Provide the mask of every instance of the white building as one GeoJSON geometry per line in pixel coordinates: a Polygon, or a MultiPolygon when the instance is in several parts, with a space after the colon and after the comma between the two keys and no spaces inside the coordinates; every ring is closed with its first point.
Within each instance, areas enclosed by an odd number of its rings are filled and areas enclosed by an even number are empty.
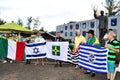
{"type": "MultiPolygon", "coordinates": [[[[56,26],[56,32],[60,32],[62,37],[66,39],[74,39],[76,35],[76,30],[79,29],[81,30],[83,36],[85,36],[87,40],[87,36],[86,32],[90,29],[94,30],[95,31],[95,35],[99,38],[99,31],[98,27],[99,21],[96,19],[91,19],[93,20],[89,20],[77,22],[71,22],[69,23],[56,26]]],[[[120,30],[119,32],[120,28],[120,15],[118,16],[116,16],[108,17],[108,27],[109,29],[113,29],[117,34],[117,39],[120,40],[120,30]]]]}
{"type": "Polygon", "coordinates": [[[60,25],[59,24],[56,28],[56,32],[60,32],[62,37],[66,39],[74,39],[76,35],[76,30],[80,29],[82,33],[82,35],[86,37],[87,39],[87,35],[86,32],[90,29],[95,30],[95,35],[98,36],[98,31],[97,33],[98,29],[97,31],[98,28],[96,28],[98,25],[98,20],[94,19],[90,20],[77,22],[71,22],[66,24],[60,25]]]}

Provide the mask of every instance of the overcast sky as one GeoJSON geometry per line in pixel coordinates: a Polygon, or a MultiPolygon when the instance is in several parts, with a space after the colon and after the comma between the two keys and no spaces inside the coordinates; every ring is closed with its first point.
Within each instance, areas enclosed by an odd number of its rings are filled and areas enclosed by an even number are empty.
{"type": "Polygon", "coordinates": [[[0,18],[1,18],[7,21],[7,22],[11,22],[12,20],[17,21],[18,19],[19,18],[23,20],[25,25],[27,18],[28,17],[30,16],[35,17],[39,17],[41,22],[41,23],[40,27],[44,27],[45,30],[50,31],[54,31],[56,30],[56,26],[61,24],[68,23],[70,21],[79,21],[91,19],[95,18],[93,16],[92,6],[97,5],[99,10],[103,10],[105,8],[100,4],[106,0],[0,0],[0,18]]]}

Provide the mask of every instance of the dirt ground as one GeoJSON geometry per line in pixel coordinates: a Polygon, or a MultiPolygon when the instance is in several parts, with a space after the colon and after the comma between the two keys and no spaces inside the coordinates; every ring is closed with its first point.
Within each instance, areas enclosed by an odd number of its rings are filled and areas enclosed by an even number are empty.
{"type": "MultiPolygon", "coordinates": [[[[97,75],[93,78],[90,78],[92,77],[88,74],[83,74],[85,73],[81,71],[83,70],[74,70],[74,65],[68,64],[64,64],[63,67],[56,67],[55,69],[53,64],[45,64],[43,67],[40,63],[39,65],[29,64],[26,65],[25,63],[11,63],[13,64],[8,63],[4,64],[0,62],[0,80],[107,80],[106,77],[106,75],[95,74],[97,75]]],[[[117,76],[115,80],[120,80],[120,73],[117,73],[117,76]]]]}

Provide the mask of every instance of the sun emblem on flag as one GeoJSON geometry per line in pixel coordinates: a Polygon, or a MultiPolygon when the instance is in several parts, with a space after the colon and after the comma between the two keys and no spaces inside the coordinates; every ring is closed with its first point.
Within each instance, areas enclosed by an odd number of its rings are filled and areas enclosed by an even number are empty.
{"type": "Polygon", "coordinates": [[[94,63],[96,59],[95,55],[93,54],[89,54],[88,59],[90,63],[94,63]]]}
{"type": "Polygon", "coordinates": [[[36,48],[33,49],[33,53],[37,54],[38,52],[39,54],[39,48],[34,47],[36,48]]]}

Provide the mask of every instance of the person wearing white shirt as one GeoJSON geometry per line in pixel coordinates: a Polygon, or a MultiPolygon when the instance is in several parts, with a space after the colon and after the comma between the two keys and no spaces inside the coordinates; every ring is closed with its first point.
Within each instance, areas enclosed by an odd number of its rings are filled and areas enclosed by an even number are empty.
{"type": "MultiPolygon", "coordinates": [[[[41,42],[45,42],[44,38],[42,38],[41,33],[38,31],[36,34],[35,43],[41,42]]],[[[35,64],[36,66],[39,62],[39,59],[38,58],[35,64]]],[[[44,59],[42,59],[42,65],[44,65],[44,59]]]]}

